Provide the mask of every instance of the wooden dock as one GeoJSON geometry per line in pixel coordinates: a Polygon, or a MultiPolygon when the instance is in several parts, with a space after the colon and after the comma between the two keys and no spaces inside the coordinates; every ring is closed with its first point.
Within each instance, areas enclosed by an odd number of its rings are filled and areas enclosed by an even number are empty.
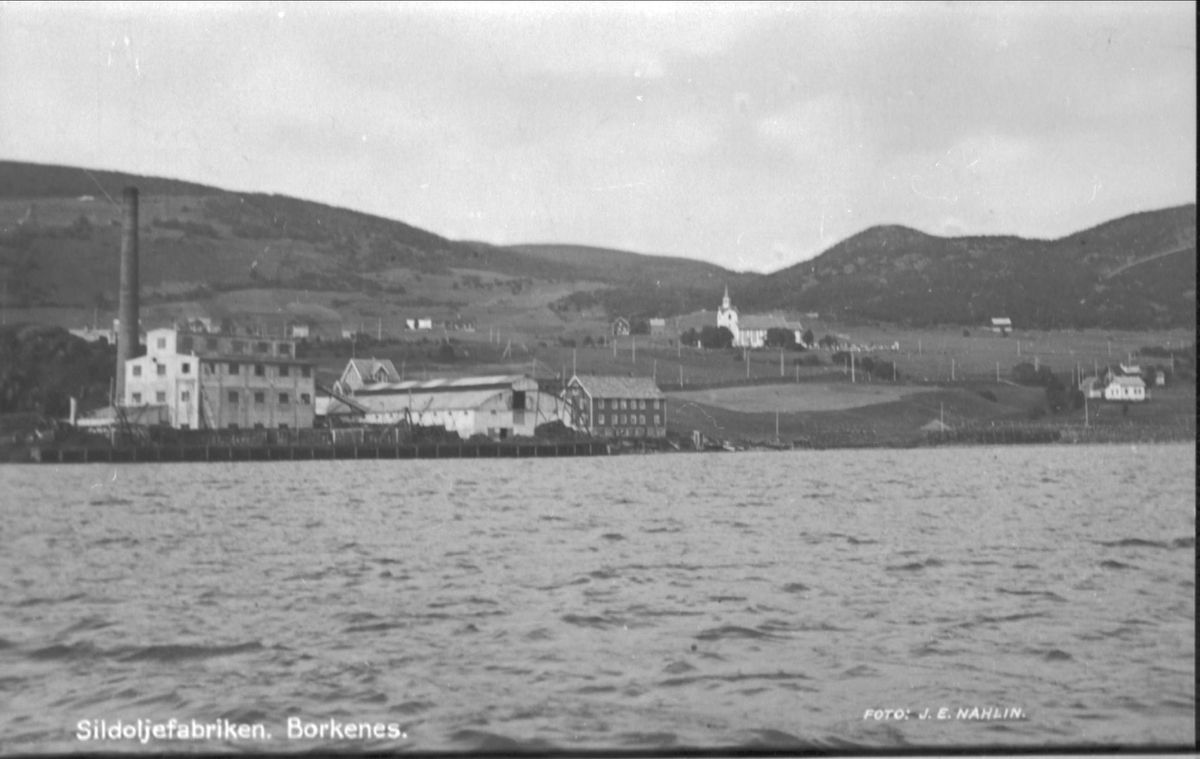
{"type": "Polygon", "coordinates": [[[435,443],[399,445],[349,444],[337,445],[191,446],[145,445],[106,448],[94,447],[41,447],[32,449],[32,461],[42,463],[123,463],[269,461],[370,459],[460,459],[601,456],[611,454],[611,446],[603,442],[582,442],[578,443],[502,444],[435,443]]]}

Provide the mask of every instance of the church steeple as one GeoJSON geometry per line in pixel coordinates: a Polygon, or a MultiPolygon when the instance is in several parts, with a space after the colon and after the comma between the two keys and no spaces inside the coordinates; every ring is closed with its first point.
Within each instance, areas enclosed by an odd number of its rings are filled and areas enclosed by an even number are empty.
{"type": "Polygon", "coordinates": [[[724,295],[722,302],[722,309],[727,310],[731,308],[730,298],[727,285],[726,284],[724,295]]]}

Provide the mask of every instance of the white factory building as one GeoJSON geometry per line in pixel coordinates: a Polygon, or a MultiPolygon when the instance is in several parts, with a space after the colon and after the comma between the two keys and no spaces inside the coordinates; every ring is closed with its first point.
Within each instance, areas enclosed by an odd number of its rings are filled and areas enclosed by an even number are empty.
{"type": "Polygon", "coordinates": [[[532,436],[538,425],[561,419],[563,402],[552,393],[542,392],[534,378],[524,375],[496,375],[420,381],[376,382],[353,388],[348,398],[364,410],[360,418],[363,423],[375,425],[410,424],[414,426],[442,427],[466,439],[474,435],[484,435],[495,440],[515,436],[532,436]]]}

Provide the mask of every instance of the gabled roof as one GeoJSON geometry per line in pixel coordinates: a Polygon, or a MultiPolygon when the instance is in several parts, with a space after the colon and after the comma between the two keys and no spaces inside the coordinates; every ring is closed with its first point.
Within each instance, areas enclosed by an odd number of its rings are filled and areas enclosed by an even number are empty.
{"type": "Polygon", "coordinates": [[[783,316],[767,314],[753,314],[751,315],[743,315],[739,318],[738,327],[741,329],[763,329],[780,328],[794,331],[803,328],[801,324],[789,321],[783,316]]]}
{"type": "Polygon", "coordinates": [[[373,359],[351,359],[348,364],[347,369],[354,368],[364,383],[371,383],[376,381],[375,376],[379,369],[383,369],[386,373],[388,382],[397,382],[401,379],[391,360],[385,359],[381,360],[372,358],[373,359]]]}
{"type": "Polygon", "coordinates": [[[1011,319],[1006,317],[994,317],[990,320],[993,326],[1011,326],[1011,319]]]}
{"type": "Polygon", "coordinates": [[[575,375],[568,384],[577,384],[581,387],[591,396],[595,398],[656,399],[666,398],[651,378],[641,377],[601,376],[583,376],[575,375]]]}

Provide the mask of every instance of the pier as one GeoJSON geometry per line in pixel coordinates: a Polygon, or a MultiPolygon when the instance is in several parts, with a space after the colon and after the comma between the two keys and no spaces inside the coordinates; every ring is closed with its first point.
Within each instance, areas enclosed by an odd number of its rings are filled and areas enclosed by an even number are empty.
{"type": "Polygon", "coordinates": [[[371,459],[448,459],[523,458],[596,456],[610,455],[612,451],[610,444],[602,442],[537,443],[515,444],[484,444],[439,442],[418,444],[271,445],[249,446],[223,445],[139,445],[119,447],[89,447],[45,446],[32,448],[32,460],[41,463],[131,463],[273,461],[371,459]]]}

